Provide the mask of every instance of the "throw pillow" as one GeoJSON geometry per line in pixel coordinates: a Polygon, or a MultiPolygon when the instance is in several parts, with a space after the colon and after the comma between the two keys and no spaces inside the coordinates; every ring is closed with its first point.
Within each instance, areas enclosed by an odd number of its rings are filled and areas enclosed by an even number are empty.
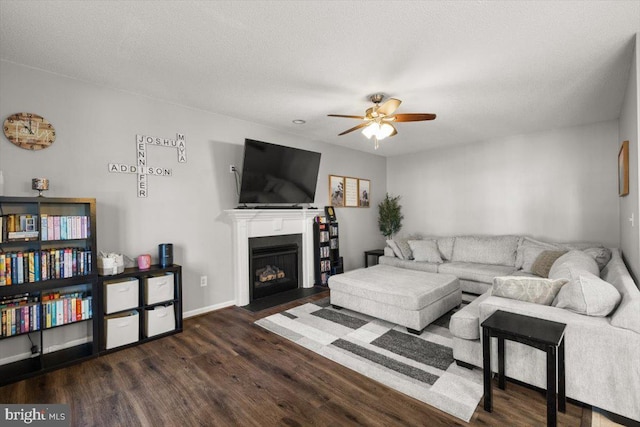
{"type": "Polygon", "coordinates": [[[523,237],[519,242],[518,247],[516,253],[516,258],[515,267],[522,270],[524,262],[524,253],[527,248],[538,248],[540,252],[544,250],[557,250],[562,249],[559,245],[551,243],[541,241],[537,240],[527,237],[523,237]]]}
{"type": "Polygon", "coordinates": [[[409,240],[408,243],[410,247],[415,261],[422,262],[436,263],[438,264],[443,263],[436,241],[432,240],[409,240]]]}
{"type": "Polygon", "coordinates": [[[555,262],[560,256],[564,255],[568,251],[554,250],[543,250],[538,256],[531,266],[530,272],[537,275],[541,277],[548,278],[550,269],[555,262]]]}
{"type": "Polygon", "coordinates": [[[400,259],[404,259],[401,251],[397,244],[394,240],[390,239],[386,241],[387,246],[391,248],[396,257],[400,259]]]}
{"type": "Polygon", "coordinates": [[[553,280],[549,279],[515,276],[507,276],[494,278],[491,295],[539,304],[546,305],[551,305],[560,290],[569,281],[565,279],[553,280]]]}
{"type": "Polygon", "coordinates": [[[406,260],[410,260],[413,259],[412,251],[408,243],[408,239],[393,239],[396,243],[402,254],[402,259],[406,260]]]}
{"type": "Polygon", "coordinates": [[[553,303],[554,307],[564,308],[577,313],[592,316],[604,317],[610,314],[615,308],[621,300],[621,295],[615,287],[609,283],[590,273],[585,272],[574,278],[561,289],[553,303]]]}
{"type": "Polygon", "coordinates": [[[600,247],[593,247],[589,248],[583,250],[584,252],[593,257],[601,271],[611,259],[612,256],[610,248],[600,247]]]}
{"type": "Polygon", "coordinates": [[[571,280],[577,277],[584,272],[590,273],[599,277],[600,271],[594,259],[589,255],[580,250],[571,250],[557,259],[552,266],[549,272],[548,277],[551,279],[558,279],[562,278],[571,280]]]}
{"type": "Polygon", "coordinates": [[[532,267],[537,258],[545,251],[550,250],[557,250],[555,249],[550,249],[546,247],[540,246],[525,246],[522,251],[522,264],[521,269],[525,272],[533,273],[532,267]]]}

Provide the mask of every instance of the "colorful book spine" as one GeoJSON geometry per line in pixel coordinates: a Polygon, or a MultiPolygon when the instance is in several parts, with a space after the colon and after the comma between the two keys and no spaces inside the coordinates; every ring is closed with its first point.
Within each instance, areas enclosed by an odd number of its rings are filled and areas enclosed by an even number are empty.
{"type": "Polygon", "coordinates": [[[20,284],[24,283],[24,266],[23,268],[24,263],[23,254],[22,252],[18,252],[16,256],[16,261],[17,279],[16,284],[20,284]]]}
{"type": "Polygon", "coordinates": [[[48,240],[48,216],[47,214],[43,214],[41,215],[41,219],[40,230],[41,240],[45,241],[48,240]]]}
{"type": "Polygon", "coordinates": [[[0,286],[5,286],[7,285],[6,280],[6,256],[4,253],[0,253],[0,286]]]}

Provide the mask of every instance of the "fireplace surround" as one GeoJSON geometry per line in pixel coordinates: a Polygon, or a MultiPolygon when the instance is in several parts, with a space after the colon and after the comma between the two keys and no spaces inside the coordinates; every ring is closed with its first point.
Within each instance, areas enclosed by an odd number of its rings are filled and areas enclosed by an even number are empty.
{"type": "Polygon", "coordinates": [[[249,239],[257,237],[278,236],[300,234],[301,244],[300,253],[299,287],[312,288],[314,283],[313,244],[313,218],[318,215],[322,215],[323,211],[316,209],[233,209],[224,211],[232,220],[233,268],[234,296],[236,306],[247,306],[251,300],[251,286],[249,278],[250,258],[249,239]]]}

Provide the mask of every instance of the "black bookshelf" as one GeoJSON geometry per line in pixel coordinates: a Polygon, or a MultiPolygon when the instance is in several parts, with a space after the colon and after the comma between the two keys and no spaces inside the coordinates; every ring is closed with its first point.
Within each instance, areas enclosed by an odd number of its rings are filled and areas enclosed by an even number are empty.
{"type": "MultiPolygon", "coordinates": [[[[37,312],[30,313],[29,321],[31,325],[37,324],[34,330],[20,331],[16,324],[16,331],[7,332],[7,310],[12,310],[11,318],[15,315],[16,307],[3,309],[4,328],[0,333],[0,347],[17,349],[3,354],[14,353],[11,357],[16,360],[0,365],[0,386],[76,363],[98,355],[98,337],[100,333],[97,322],[93,318],[97,312],[98,277],[96,267],[97,240],[96,225],[96,203],[94,198],[4,197],[0,197],[0,216],[4,217],[0,245],[0,255],[4,255],[5,269],[5,279],[0,287],[0,300],[25,297],[36,300],[28,305],[36,307],[37,312]],[[57,292],[62,295],[74,292],[91,298],[91,317],[83,319],[72,319],[68,317],[66,322],[47,326],[43,297],[57,292]],[[66,277],[50,279],[42,274],[42,254],[51,250],[68,249],[90,253],[84,264],[83,272],[76,263],[75,272],[66,277]],[[88,222],[83,227],[86,231],[86,237],[63,239],[43,239],[43,214],[48,220],[54,217],[85,217],[88,222]],[[34,262],[40,261],[37,274],[27,262],[22,275],[22,283],[7,284],[6,275],[7,269],[6,256],[19,253],[32,253],[34,262]],[[87,327],[81,344],[45,352],[45,344],[55,338],[55,330],[69,327],[76,324],[80,333],[87,327]],[[15,217],[28,216],[35,219],[37,237],[8,240],[7,219],[10,214],[15,217]],[[21,347],[28,350],[20,352],[21,347]],[[34,321],[33,316],[39,316],[34,321]]],[[[51,348],[61,345],[51,341],[51,348]]],[[[16,263],[10,265],[11,271],[17,267],[16,263]]]]}

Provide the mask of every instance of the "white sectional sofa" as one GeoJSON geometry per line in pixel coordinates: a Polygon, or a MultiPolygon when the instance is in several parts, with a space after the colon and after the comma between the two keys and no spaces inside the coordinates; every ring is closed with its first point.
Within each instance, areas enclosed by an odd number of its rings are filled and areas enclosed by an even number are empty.
{"type": "MultiPolygon", "coordinates": [[[[385,249],[386,255],[380,258],[380,263],[400,267],[454,275],[458,277],[463,291],[481,295],[451,317],[450,327],[453,338],[453,357],[464,366],[482,368],[481,323],[497,309],[559,322],[566,323],[565,344],[566,394],[570,398],[640,422],[640,293],[624,263],[619,251],[592,244],[553,244],[515,236],[465,236],[425,239],[433,241],[439,250],[441,260],[417,261],[413,259],[401,259],[395,253],[402,253],[398,247],[385,249]],[[561,280],[559,289],[551,305],[530,302],[532,287],[528,287],[529,295],[506,294],[493,286],[494,277],[516,277],[515,283],[524,277],[533,278],[532,283],[561,280]],[[549,279],[543,279],[531,273],[532,266],[543,251],[559,250],[570,251],[556,260],[548,271],[549,279]]],[[[545,353],[519,343],[506,341],[506,376],[540,388],[546,388],[546,360],[545,353]]],[[[414,240],[413,248],[404,246],[405,251],[424,259],[434,255],[431,250],[420,253],[420,245],[434,247],[433,243],[416,245],[414,240]]],[[[497,356],[497,345],[494,341],[492,350],[497,356]]],[[[502,283],[504,279],[497,279],[495,283],[502,283]]]]}

